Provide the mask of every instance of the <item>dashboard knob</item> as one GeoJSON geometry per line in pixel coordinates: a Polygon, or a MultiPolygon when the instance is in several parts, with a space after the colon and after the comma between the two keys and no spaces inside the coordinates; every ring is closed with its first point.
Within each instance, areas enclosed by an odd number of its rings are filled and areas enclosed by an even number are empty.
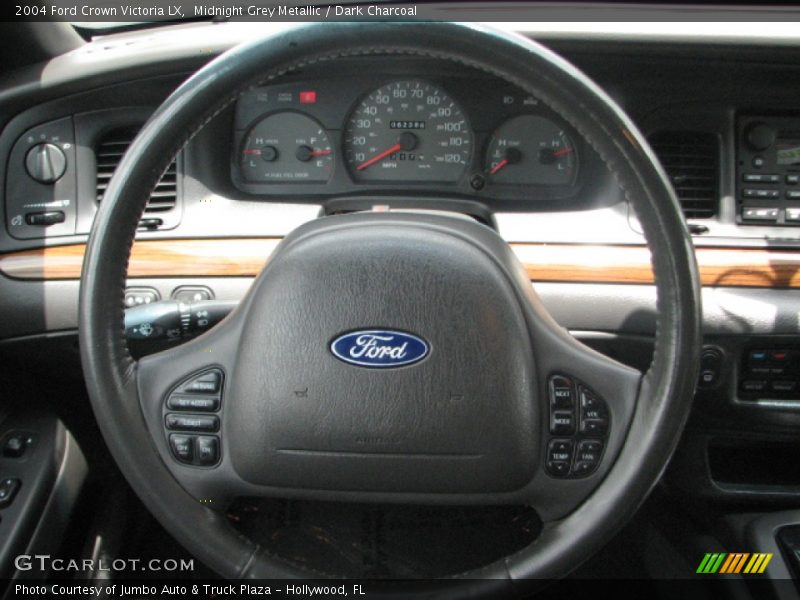
{"type": "Polygon", "coordinates": [[[763,123],[754,123],[747,128],[745,132],[745,137],[748,144],[751,148],[757,151],[763,151],[770,147],[775,141],[777,134],[775,129],[763,123]]]}
{"type": "Polygon", "coordinates": [[[31,178],[41,183],[48,184],[53,183],[60,179],[66,170],[67,160],[63,151],[57,145],[50,143],[41,143],[32,147],[28,152],[26,156],[25,163],[26,169],[31,178]]]}

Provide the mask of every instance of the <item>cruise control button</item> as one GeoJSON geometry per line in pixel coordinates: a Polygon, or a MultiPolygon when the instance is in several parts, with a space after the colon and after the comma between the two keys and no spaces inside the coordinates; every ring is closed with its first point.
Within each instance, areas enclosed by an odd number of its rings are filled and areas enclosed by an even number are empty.
{"type": "Polygon", "coordinates": [[[569,472],[569,463],[562,461],[547,461],[546,466],[547,471],[552,475],[560,477],[566,476],[569,472]]]}
{"type": "Polygon", "coordinates": [[[169,439],[172,452],[176,459],[182,462],[191,463],[193,458],[193,449],[192,436],[172,434],[169,439]]]}
{"type": "Polygon", "coordinates": [[[194,393],[218,393],[220,389],[221,379],[221,373],[218,371],[211,371],[193,379],[185,384],[182,389],[183,392],[194,393]]]}
{"type": "Polygon", "coordinates": [[[173,395],[168,398],[167,407],[171,410],[185,410],[194,411],[213,412],[219,409],[219,397],[183,396],[173,395]]]}
{"type": "Polygon", "coordinates": [[[607,419],[586,419],[581,421],[581,431],[587,435],[604,435],[607,430],[607,419]]]}
{"type": "Polygon", "coordinates": [[[574,414],[569,411],[553,411],[551,415],[550,424],[550,433],[557,435],[569,435],[574,433],[575,429],[575,425],[574,414]]]}
{"type": "Polygon", "coordinates": [[[551,440],[548,446],[547,459],[549,461],[563,461],[569,463],[572,461],[573,447],[573,442],[570,440],[551,440]]]}
{"type": "Polygon", "coordinates": [[[575,396],[574,387],[571,380],[563,376],[553,376],[550,380],[550,401],[552,409],[572,409],[575,405],[575,396]]]}
{"type": "Polygon", "coordinates": [[[219,459],[219,441],[217,437],[213,436],[198,436],[196,439],[196,456],[198,464],[206,466],[216,464],[219,459]]]}
{"type": "Polygon", "coordinates": [[[17,479],[10,478],[0,481],[0,508],[4,508],[10,505],[19,489],[21,485],[20,479],[17,479]]]}
{"type": "Polygon", "coordinates": [[[219,427],[219,419],[215,416],[197,416],[173,414],[166,415],[166,425],[169,430],[186,430],[191,431],[214,432],[218,431],[219,427]]]}

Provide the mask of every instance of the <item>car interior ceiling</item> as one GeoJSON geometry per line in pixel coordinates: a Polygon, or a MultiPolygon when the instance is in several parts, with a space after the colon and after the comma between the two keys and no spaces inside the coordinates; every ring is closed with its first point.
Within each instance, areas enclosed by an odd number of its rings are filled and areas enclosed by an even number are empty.
{"type": "MultiPolygon", "coordinates": [[[[556,110],[492,74],[422,56],[357,56],[294,70],[281,79],[252,87],[219,112],[182,148],[153,189],[139,223],[125,290],[125,333],[131,353],[137,360],[208,334],[241,304],[273,250],[296,228],[330,216],[390,214],[430,217],[457,214],[492,230],[508,243],[547,311],[581,343],[641,373],[651,365],[658,312],[652,269],[640,222],[601,155],[556,110]],[[395,109],[387,133],[372,128],[385,103],[408,95],[448,109],[439,128],[395,109]],[[446,151],[423,165],[422,144],[438,134],[446,151]],[[517,167],[535,155],[531,169],[517,167]]],[[[672,598],[675,590],[657,583],[692,578],[706,553],[774,553],[764,577],[734,590],[740,578],[697,580],[692,597],[792,598],[799,591],[785,582],[800,575],[800,303],[800,34],[778,45],[765,32],[716,41],[700,34],[620,35],[611,23],[597,23],[595,35],[538,30],[535,23],[513,23],[515,29],[578,66],[624,109],[647,140],[672,184],[695,249],[703,308],[697,386],[683,433],[663,474],[642,505],[630,508],[630,522],[564,580],[541,593],[548,598],[585,590],[585,580],[638,579],[643,593],[672,598]]],[[[13,562],[19,554],[53,554],[67,559],[191,557],[147,509],[113,459],[89,402],[78,337],[81,266],[93,221],[115,169],[156,108],[196,70],[255,31],[240,23],[195,22],[97,35],[64,23],[0,24],[0,191],[4,226],[0,232],[0,482],[22,482],[0,506],[0,577],[9,582],[26,578],[13,562]]],[[[314,498],[240,497],[220,511],[234,529],[272,553],[312,571],[357,579],[441,578],[478,568],[530,546],[543,532],[541,515],[523,503],[448,506],[436,503],[351,502],[314,498]]],[[[206,465],[197,450],[188,458],[170,441],[176,434],[197,445],[190,421],[159,431],[174,464],[206,465]]],[[[192,396],[189,386],[209,383],[180,373],[165,400],[180,420],[179,399],[192,396]]],[[[173,577],[128,571],[103,576],[127,580],[173,577]]],[[[580,477],[571,454],[560,476],[554,465],[549,476],[580,477]]],[[[201,563],[187,577],[209,581],[218,575],[201,563]]],[[[570,438],[570,443],[607,442],[601,435],[570,438]]],[[[575,392],[592,391],[575,378],[575,392]]]]}

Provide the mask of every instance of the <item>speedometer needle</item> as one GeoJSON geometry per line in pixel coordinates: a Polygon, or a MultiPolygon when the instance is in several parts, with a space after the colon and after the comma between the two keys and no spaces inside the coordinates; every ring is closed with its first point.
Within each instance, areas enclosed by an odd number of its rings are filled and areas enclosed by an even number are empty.
{"type": "Polygon", "coordinates": [[[380,161],[384,158],[402,149],[402,145],[398,143],[384,151],[371,158],[360,164],[356,168],[356,170],[360,171],[365,169],[374,164],[380,161]]]}

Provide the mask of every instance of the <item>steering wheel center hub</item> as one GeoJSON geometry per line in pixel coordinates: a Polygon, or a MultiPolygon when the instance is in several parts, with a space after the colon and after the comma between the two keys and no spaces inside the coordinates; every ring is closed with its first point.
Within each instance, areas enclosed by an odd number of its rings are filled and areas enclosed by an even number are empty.
{"type": "Polygon", "coordinates": [[[532,349],[518,295],[500,265],[501,261],[463,235],[465,229],[486,229],[460,219],[360,215],[319,220],[301,229],[282,245],[256,284],[246,306],[239,359],[226,409],[238,442],[231,448],[233,465],[251,483],[290,488],[418,493],[483,493],[516,490],[531,480],[539,446],[532,349]],[[442,226],[452,220],[459,230],[442,226]]]}

